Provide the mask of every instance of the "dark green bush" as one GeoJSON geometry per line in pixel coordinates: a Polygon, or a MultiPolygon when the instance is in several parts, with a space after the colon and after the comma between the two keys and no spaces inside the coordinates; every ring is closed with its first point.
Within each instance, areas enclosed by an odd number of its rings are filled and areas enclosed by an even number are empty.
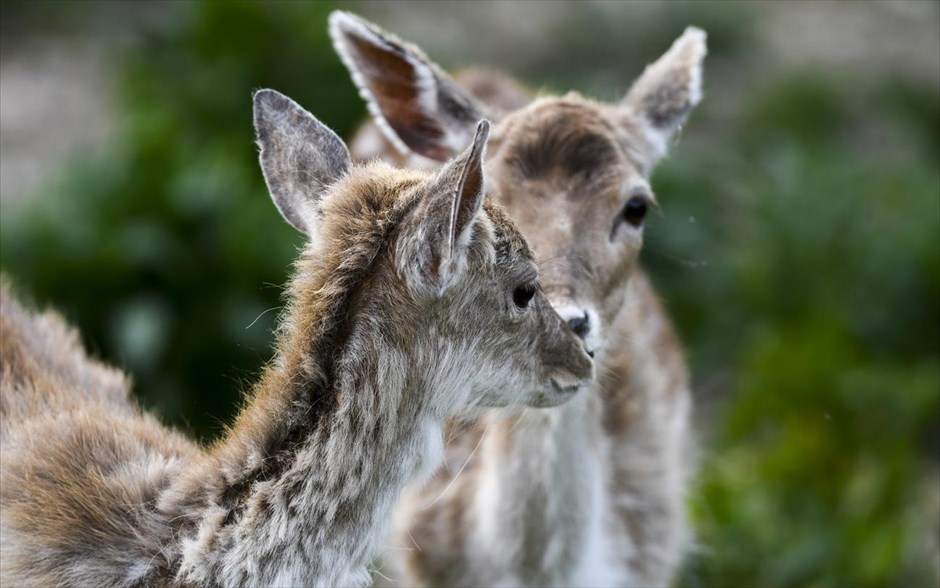
{"type": "MultiPolygon", "coordinates": [[[[809,74],[781,80],[748,101],[726,149],[691,142],[658,174],[655,184],[667,215],[650,226],[647,258],[686,340],[701,387],[724,389],[691,500],[701,551],[691,559],[682,582],[690,586],[923,586],[935,583],[934,561],[917,552],[938,529],[930,497],[938,492],[936,438],[940,422],[940,182],[936,161],[938,134],[929,141],[907,121],[909,106],[881,88],[855,80],[809,74]],[[878,143],[866,143],[870,137],[889,137],[878,143]]],[[[923,119],[936,122],[937,103],[923,119]]],[[[897,87],[898,93],[918,94],[913,88],[897,87]]]]}
{"type": "Polygon", "coordinates": [[[87,340],[134,375],[140,397],[174,423],[187,425],[202,436],[212,436],[234,410],[239,392],[267,358],[282,284],[301,239],[278,215],[268,197],[257,163],[251,123],[251,92],[269,86],[291,95],[340,133],[347,133],[364,110],[346,71],[333,54],[324,24],[332,6],[322,3],[204,2],[187,5],[163,30],[151,30],[120,61],[121,136],[103,157],[77,165],[30,207],[17,207],[2,218],[2,259],[4,269],[40,300],[52,302],[78,324],[87,340]]]}

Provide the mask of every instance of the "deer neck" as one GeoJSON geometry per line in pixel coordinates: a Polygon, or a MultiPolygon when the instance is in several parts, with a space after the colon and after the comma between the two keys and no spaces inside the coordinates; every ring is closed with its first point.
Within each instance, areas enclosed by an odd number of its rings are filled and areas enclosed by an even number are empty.
{"type": "Polygon", "coordinates": [[[430,387],[442,383],[418,380],[404,352],[383,348],[371,335],[354,332],[335,361],[334,376],[323,378],[311,377],[309,366],[282,358],[265,373],[253,399],[229,434],[165,499],[182,520],[179,570],[175,578],[183,583],[235,585],[363,585],[370,582],[366,567],[374,555],[376,541],[382,537],[393,506],[405,484],[438,461],[442,451],[441,416],[426,405],[430,387]]]}
{"type": "Polygon", "coordinates": [[[571,568],[584,559],[592,524],[598,524],[596,517],[603,494],[603,482],[601,466],[603,442],[599,429],[599,393],[593,389],[583,391],[564,406],[549,410],[525,410],[510,420],[493,414],[481,445],[481,482],[475,497],[476,535],[486,548],[480,551],[507,560],[493,563],[494,569],[513,570],[519,578],[499,578],[494,581],[514,583],[521,577],[529,581],[556,583],[569,577],[571,568]]]}

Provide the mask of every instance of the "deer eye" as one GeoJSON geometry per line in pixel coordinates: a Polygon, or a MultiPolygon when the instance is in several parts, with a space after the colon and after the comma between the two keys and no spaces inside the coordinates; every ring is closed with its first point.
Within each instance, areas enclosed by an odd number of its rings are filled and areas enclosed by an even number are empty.
{"type": "Polygon", "coordinates": [[[536,292],[536,288],[535,284],[530,283],[528,284],[524,284],[516,287],[513,292],[513,301],[517,308],[522,309],[526,309],[536,292]]]}
{"type": "Polygon", "coordinates": [[[628,200],[621,213],[621,218],[630,225],[637,228],[641,226],[645,217],[647,210],[647,200],[641,196],[633,196],[628,200]]]}

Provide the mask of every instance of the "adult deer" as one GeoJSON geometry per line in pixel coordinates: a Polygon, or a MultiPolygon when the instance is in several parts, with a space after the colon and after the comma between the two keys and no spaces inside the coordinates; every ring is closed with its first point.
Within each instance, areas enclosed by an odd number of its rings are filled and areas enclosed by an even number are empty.
{"type": "Polygon", "coordinates": [[[368,567],[402,488],[410,480],[431,472],[441,456],[443,418],[475,406],[511,405],[552,406],[564,402],[591,380],[594,365],[581,342],[550,307],[539,287],[537,271],[525,241],[496,203],[484,199],[483,159],[489,124],[480,122],[467,150],[435,173],[396,169],[381,163],[352,167],[346,145],[330,130],[285,96],[263,89],[254,98],[261,165],[274,202],[286,220],[309,237],[290,282],[275,355],[233,425],[210,449],[200,448],[132,405],[125,376],[86,357],[75,334],[54,313],[29,313],[4,290],[0,296],[0,417],[3,461],[0,465],[0,584],[11,585],[137,586],[142,585],[355,585],[369,583],[368,567]]]}
{"type": "Polygon", "coordinates": [[[621,101],[607,105],[573,94],[532,99],[518,84],[502,74],[474,71],[455,80],[427,58],[421,50],[352,13],[334,12],[329,20],[333,42],[373,115],[374,123],[361,129],[353,143],[354,158],[384,157],[430,167],[453,155],[472,133],[475,120],[484,115],[495,120],[486,169],[487,181],[528,239],[541,264],[547,298],[597,355],[599,377],[591,392],[554,411],[525,410],[511,418],[497,412],[454,427],[446,463],[428,487],[413,490],[398,508],[394,550],[387,552],[391,578],[407,585],[664,585],[669,583],[687,542],[683,505],[685,482],[689,472],[690,396],[686,367],[677,337],[638,262],[645,214],[656,202],[649,181],[651,170],[665,154],[671,138],[701,97],[701,66],[706,52],[705,33],[689,27],[664,55],[646,69],[621,101]]]}

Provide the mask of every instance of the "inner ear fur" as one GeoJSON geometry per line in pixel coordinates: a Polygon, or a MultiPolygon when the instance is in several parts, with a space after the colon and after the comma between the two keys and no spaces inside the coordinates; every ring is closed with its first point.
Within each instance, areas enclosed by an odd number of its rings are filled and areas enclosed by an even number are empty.
{"type": "Polygon", "coordinates": [[[404,154],[411,152],[439,161],[444,161],[458,153],[472,140],[477,121],[487,117],[485,108],[458,86],[450,76],[428,59],[420,49],[383,30],[374,24],[351,13],[336,10],[330,16],[329,27],[334,46],[348,69],[368,107],[389,140],[404,154]]]}
{"type": "Polygon", "coordinates": [[[471,239],[475,225],[479,217],[485,195],[483,169],[486,143],[489,131],[489,122],[484,120],[479,122],[476,133],[471,144],[464,153],[445,164],[431,183],[419,211],[420,216],[415,229],[407,240],[409,253],[404,257],[406,274],[419,291],[438,294],[446,290],[466,268],[471,239]]]}

